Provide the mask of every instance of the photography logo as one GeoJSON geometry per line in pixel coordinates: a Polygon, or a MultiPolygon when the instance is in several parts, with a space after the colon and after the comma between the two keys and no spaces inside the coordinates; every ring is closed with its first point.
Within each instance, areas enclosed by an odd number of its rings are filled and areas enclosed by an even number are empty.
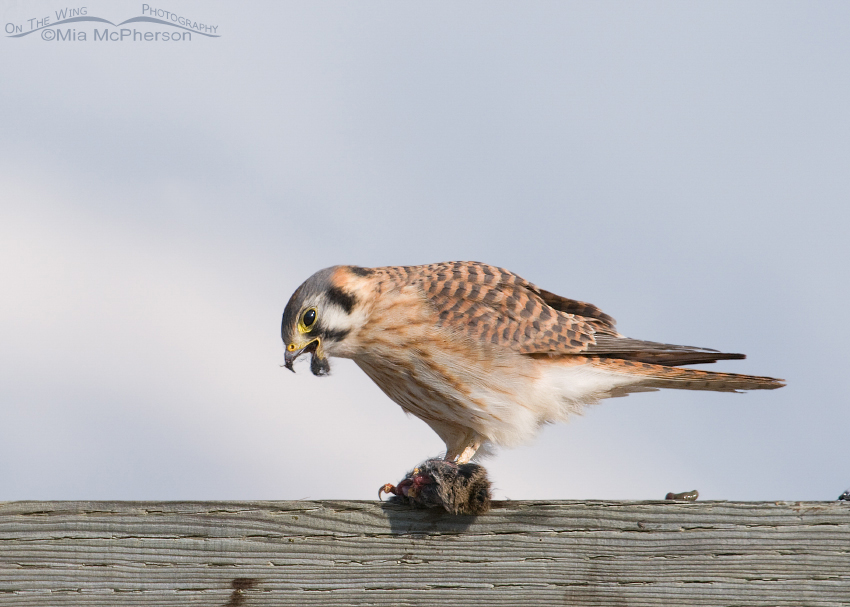
{"type": "Polygon", "coordinates": [[[141,14],[116,24],[103,18],[88,14],[87,7],[67,8],[54,11],[54,15],[49,15],[27,19],[20,23],[10,22],[5,24],[6,38],[22,38],[35,34],[42,40],[60,42],[191,42],[194,35],[210,38],[219,38],[218,25],[211,25],[185,15],[142,4],[141,14]],[[126,26],[133,24],[132,28],[126,26]]]}

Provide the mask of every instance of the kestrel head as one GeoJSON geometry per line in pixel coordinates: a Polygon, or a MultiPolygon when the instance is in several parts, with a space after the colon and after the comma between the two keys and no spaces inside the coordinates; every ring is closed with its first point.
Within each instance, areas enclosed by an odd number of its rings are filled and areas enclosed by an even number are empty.
{"type": "Polygon", "coordinates": [[[335,266],[317,272],[304,282],[292,295],[283,313],[281,333],[285,348],[285,367],[293,371],[293,362],[303,353],[311,353],[311,370],[314,375],[326,375],[330,370],[328,356],[345,356],[347,339],[362,322],[361,315],[357,313],[358,297],[352,290],[351,280],[357,277],[348,266],[335,266]]]}

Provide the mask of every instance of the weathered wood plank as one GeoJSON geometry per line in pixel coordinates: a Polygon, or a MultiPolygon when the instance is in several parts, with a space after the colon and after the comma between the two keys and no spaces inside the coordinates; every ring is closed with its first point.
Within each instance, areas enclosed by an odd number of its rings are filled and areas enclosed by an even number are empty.
{"type": "Polygon", "coordinates": [[[612,502],[501,502],[482,517],[453,517],[436,510],[422,511],[372,502],[304,502],[13,502],[0,504],[0,606],[189,605],[229,606],[302,605],[588,605],[599,606],[628,605],[850,605],[850,503],[612,502]]]}

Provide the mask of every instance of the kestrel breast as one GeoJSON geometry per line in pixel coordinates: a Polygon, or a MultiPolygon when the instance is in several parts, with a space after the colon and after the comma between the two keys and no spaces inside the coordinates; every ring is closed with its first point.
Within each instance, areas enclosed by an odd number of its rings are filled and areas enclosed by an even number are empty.
{"type": "Polygon", "coordinates": [[[525,403],[537,373],[530,360],[513,351],[441,324],[438,312],[424,297],[417,285],[382,293],[370,316],[370,323],[358,334],[361,350],[354,360],[383,391],[406,411],[422,419],[434,427],[447,424],[469,429],[492,440],[526,426],[533,415],[525,403]]]}

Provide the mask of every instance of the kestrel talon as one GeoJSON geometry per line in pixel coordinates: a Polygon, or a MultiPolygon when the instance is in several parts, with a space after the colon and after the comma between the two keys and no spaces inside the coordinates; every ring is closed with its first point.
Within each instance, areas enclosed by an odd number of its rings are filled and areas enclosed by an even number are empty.
{"type": "Polygon", "coordinates": [[[450,262],[426,265],[373,268],[337,266],[318,271],[295,291],[284,310],[281,332],[285,348],[285,366],[292,371],[294,361],[303,353],[311,353],[311,371],[318,376],[330,372],[328,357],[350,358],[402,409],[424,420],[446,443],[446,459],[462,464],[468,462],[484,443],[510,447],[529,440],[543,424],[562,420],[600,399],[662,388],[732,392],[783,387],[783,379],[685,369],[676,366],[746,358],[740,354],[626,338],[615,330],[615,320],[595,306],[550,293],[504,269],[476,262],[450,262]]]}

